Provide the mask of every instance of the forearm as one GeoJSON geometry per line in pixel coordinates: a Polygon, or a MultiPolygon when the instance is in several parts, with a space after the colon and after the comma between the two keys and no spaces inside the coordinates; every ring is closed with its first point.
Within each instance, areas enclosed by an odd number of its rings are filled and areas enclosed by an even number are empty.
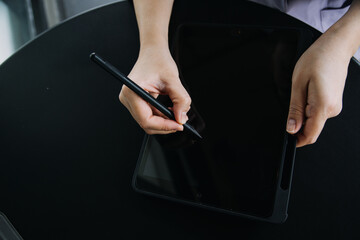
{"type": "Polygon", "coordinates": [[[168,47],[168,32],[169,22],[173,4],[173,0],[134,0],[135,11],[139,29],[140,41],[141,49],[151,46],[168,47]]]}
{"type": "Polygon", "coordinates": [[[327,41],[334,42],[334,46],[338,46],[343,52],[345,57],[350,59],[356,52],[360,46],[360,0],[353,0],[353,1],[347,13],[337,22],[323,34],[322,38],[326,38],[327,41]]]}

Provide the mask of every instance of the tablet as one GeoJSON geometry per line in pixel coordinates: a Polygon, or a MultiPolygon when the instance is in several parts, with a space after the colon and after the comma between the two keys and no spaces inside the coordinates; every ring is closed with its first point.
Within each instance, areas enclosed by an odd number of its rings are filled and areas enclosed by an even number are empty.
{"type": "Polygon", "coordinates": [[[23,239],[16,230],[5,215],[1,212],[0,213],[0,239],[3,240],[23,240],[23,239]]]}
{"type": "MultiPolygon", "coordinates": [[[[296,138],[286,132],[286,123],[290,99],[292,71],[298,58],[310,44],[312,37],[311,33],[301,29],[293,29],[270,27],[187,24],[179,27],[173,46],[173,55],[179,69],[180,79],[192,98],[191,108],[188,114],[190,124],[204,137],[200,142],[185,132],[179,132],[167,135],[146,135],[142,147],[133,180],[133,188],[139,192],[183,203],[257,220],[280,223],[286,220],[294,161],[296,138]]],[[[164,104],[172,103],[165,97],[161,96],[164,104]]]]}

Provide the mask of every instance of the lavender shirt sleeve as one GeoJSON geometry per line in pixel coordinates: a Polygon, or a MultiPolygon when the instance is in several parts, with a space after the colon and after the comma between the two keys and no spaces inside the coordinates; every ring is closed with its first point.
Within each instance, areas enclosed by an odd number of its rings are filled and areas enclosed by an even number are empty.
{"type": "MultiPolygon", "coordinates": [[[[325,32],[329,28],[345,14],[348,10],[352,1],[346,0],[249,0],[281,11],[300,20],[313,27],[321,32],[325,32]]],[[[358,60],[360,60],[360,49],[353,56],[358,60]]]]}

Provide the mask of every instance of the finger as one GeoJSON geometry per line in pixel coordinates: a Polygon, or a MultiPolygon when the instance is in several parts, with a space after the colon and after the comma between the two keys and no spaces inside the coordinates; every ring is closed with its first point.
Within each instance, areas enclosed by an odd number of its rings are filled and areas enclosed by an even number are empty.
{"type": "Polygon", "coordinates": [[[154,92],[150,92],[148,93],[156,99],[159,95],[159,94],[154,92]]]}
{"type": "Polygon", "coordinates": [[[145,124],[144,128],[148,134],[165,134],[172,133],[178,131],[183,131],[183,126],[172,120],[166,119],[162,117],[154,115],[153,115],[146,121],[146,126],[145,124]]]}
{"type": "Polygon", "coordinates": [[[152,108],[153,115],[156,115],[162,117],[166,119],[169,119],[166,115],[161,112],[156,108],[154,106],[150,105],[151,110],[152,108]]]}
{"type": "MultiPolygon", "coordinates": [[[[161,116],[162,117],[166,119],[168,119],[168,117],[164,114],[161,112],[155,107],[150,104],[149,105],[153,113],[153,115],[161,116]]],[[[149,92],[150,96],[151,94],[155,99],[160,95],[157,93],[149,92]]]]}
{"type": "Polygon", "coordinates": [[[159,135],[164,135],[173,133],[177,132],[177,130],[167,131],[160,131],[154,130],[150,130],[145,132],[150,135],[156,135],[154,134],[159,135]]]}
{"type": "Polygon", "coordinates": [[[319,109],[321,109],[320,107],[316,108],[309,105],[306,108],[306,110],[308,118],[307,118],[304,126],[302,131],[297,135],[297,147],[301,147],[306,145],[315,143],[317,140],[324,126],[327,119],[324,113],[319,109]],[[308,112],[311,111],[310,115],[308,112]]]}
{"type": "Polygon", "coordinates": [[[132,104],[131,109],[131,113],[133,117],[138,123],[140,127],[144,129],[146,133],[151,134],[166,134],[178,131],[183,131],[183,126],[175,121],[173,120],[167,119],[166,116],[158,116],[153,114],[152,110],[148,104],[146,103],[147,107],[150,109],[150,113],[137,109],[143,109],[146,107],[137,106],[133,106],[136,104],[132,104]]]}
{"type": "MultiPolygon", "coordinates": [[[[145,101],[139,96],[124,85],[119,96],[120,100],[129,111],[138,124],[149,134],[166,134],[171,133],[177,131],[183,131],[183,126],[175,121],[167,119],[164,115],[145,101]],[[156,113],[161,116],[155,116],[153,111],[157,111],[156,113]]],[[[159,94],[154,93],[149,93],[155,97],[159,94]]]]}
{"type": "MultiPolygon", "coordinates": [[[[169,118],[155,107],[150,104],[149,105],[153,113],[153,115],[156,115],[162,117],[166,119],[170,119],[169,118]]],[[[160,95],[157,93],[150,92],[149,94],[151,95],[155,98],[156,98],[160,95]]],[[[168,107],[168,110],[169,108],[172,112],[173,111],[172,108],[168,107]]]]}
{"type": "Polygon", "coordinates": [[[291,97],[290,101],[289,110],[286,129],[288,133],[293,134],[297,133],[300,129],[302,125],[304,120],[306,101],[306,95],[307,87],[300,84],[297,84],[293,82],[291,93],[291,97]]]}
{"type": "Polygon", "coordinates": [[[153,111],[151,107],[148,103],[134,93],[134,96],[129,97],[128,103],[130,112],[133,117],[144,130],[149,134],[165,134],[176,131],[183,131],[183,126],[175,121],[159,116],[154,115],[153,111]]]}
{"type": "Polygon", "coordinates": [[[180,81],[172,81],[178,83],[174,84],[173,84],[167,88],[167,91],[171,100],[172,100],[173,106],[173,110],[175,117],[176,121],[182,124],[184,124],[188,119],[187,113],[190,109],[191,99],[189,95],[185,89],[182,85],[180,81]]]}

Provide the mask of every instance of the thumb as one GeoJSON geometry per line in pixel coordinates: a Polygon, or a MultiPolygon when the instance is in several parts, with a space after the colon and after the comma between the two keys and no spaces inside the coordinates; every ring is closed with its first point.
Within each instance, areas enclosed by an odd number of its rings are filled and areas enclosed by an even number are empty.
{"type": "Polygon", "coordinates": [[[181,124],[183,124],[188,120],[187,113],[190,109],[191,99],[189,95],[179,80],[173,82],[177,82],[168,87],[168,93],[171,100],[173,104],[173,110],[175,117],[176,121],[181,124]]]}
{"type": "Polygon", "coordinates": [[[291,92],[291,97],[288,116],[286,130],[288,133],[293,134],[297,133],[300,129],[303,123],[304,119],[306,103],[306,89],[304,88],[298,87],[293,85],[291,92]]]}

